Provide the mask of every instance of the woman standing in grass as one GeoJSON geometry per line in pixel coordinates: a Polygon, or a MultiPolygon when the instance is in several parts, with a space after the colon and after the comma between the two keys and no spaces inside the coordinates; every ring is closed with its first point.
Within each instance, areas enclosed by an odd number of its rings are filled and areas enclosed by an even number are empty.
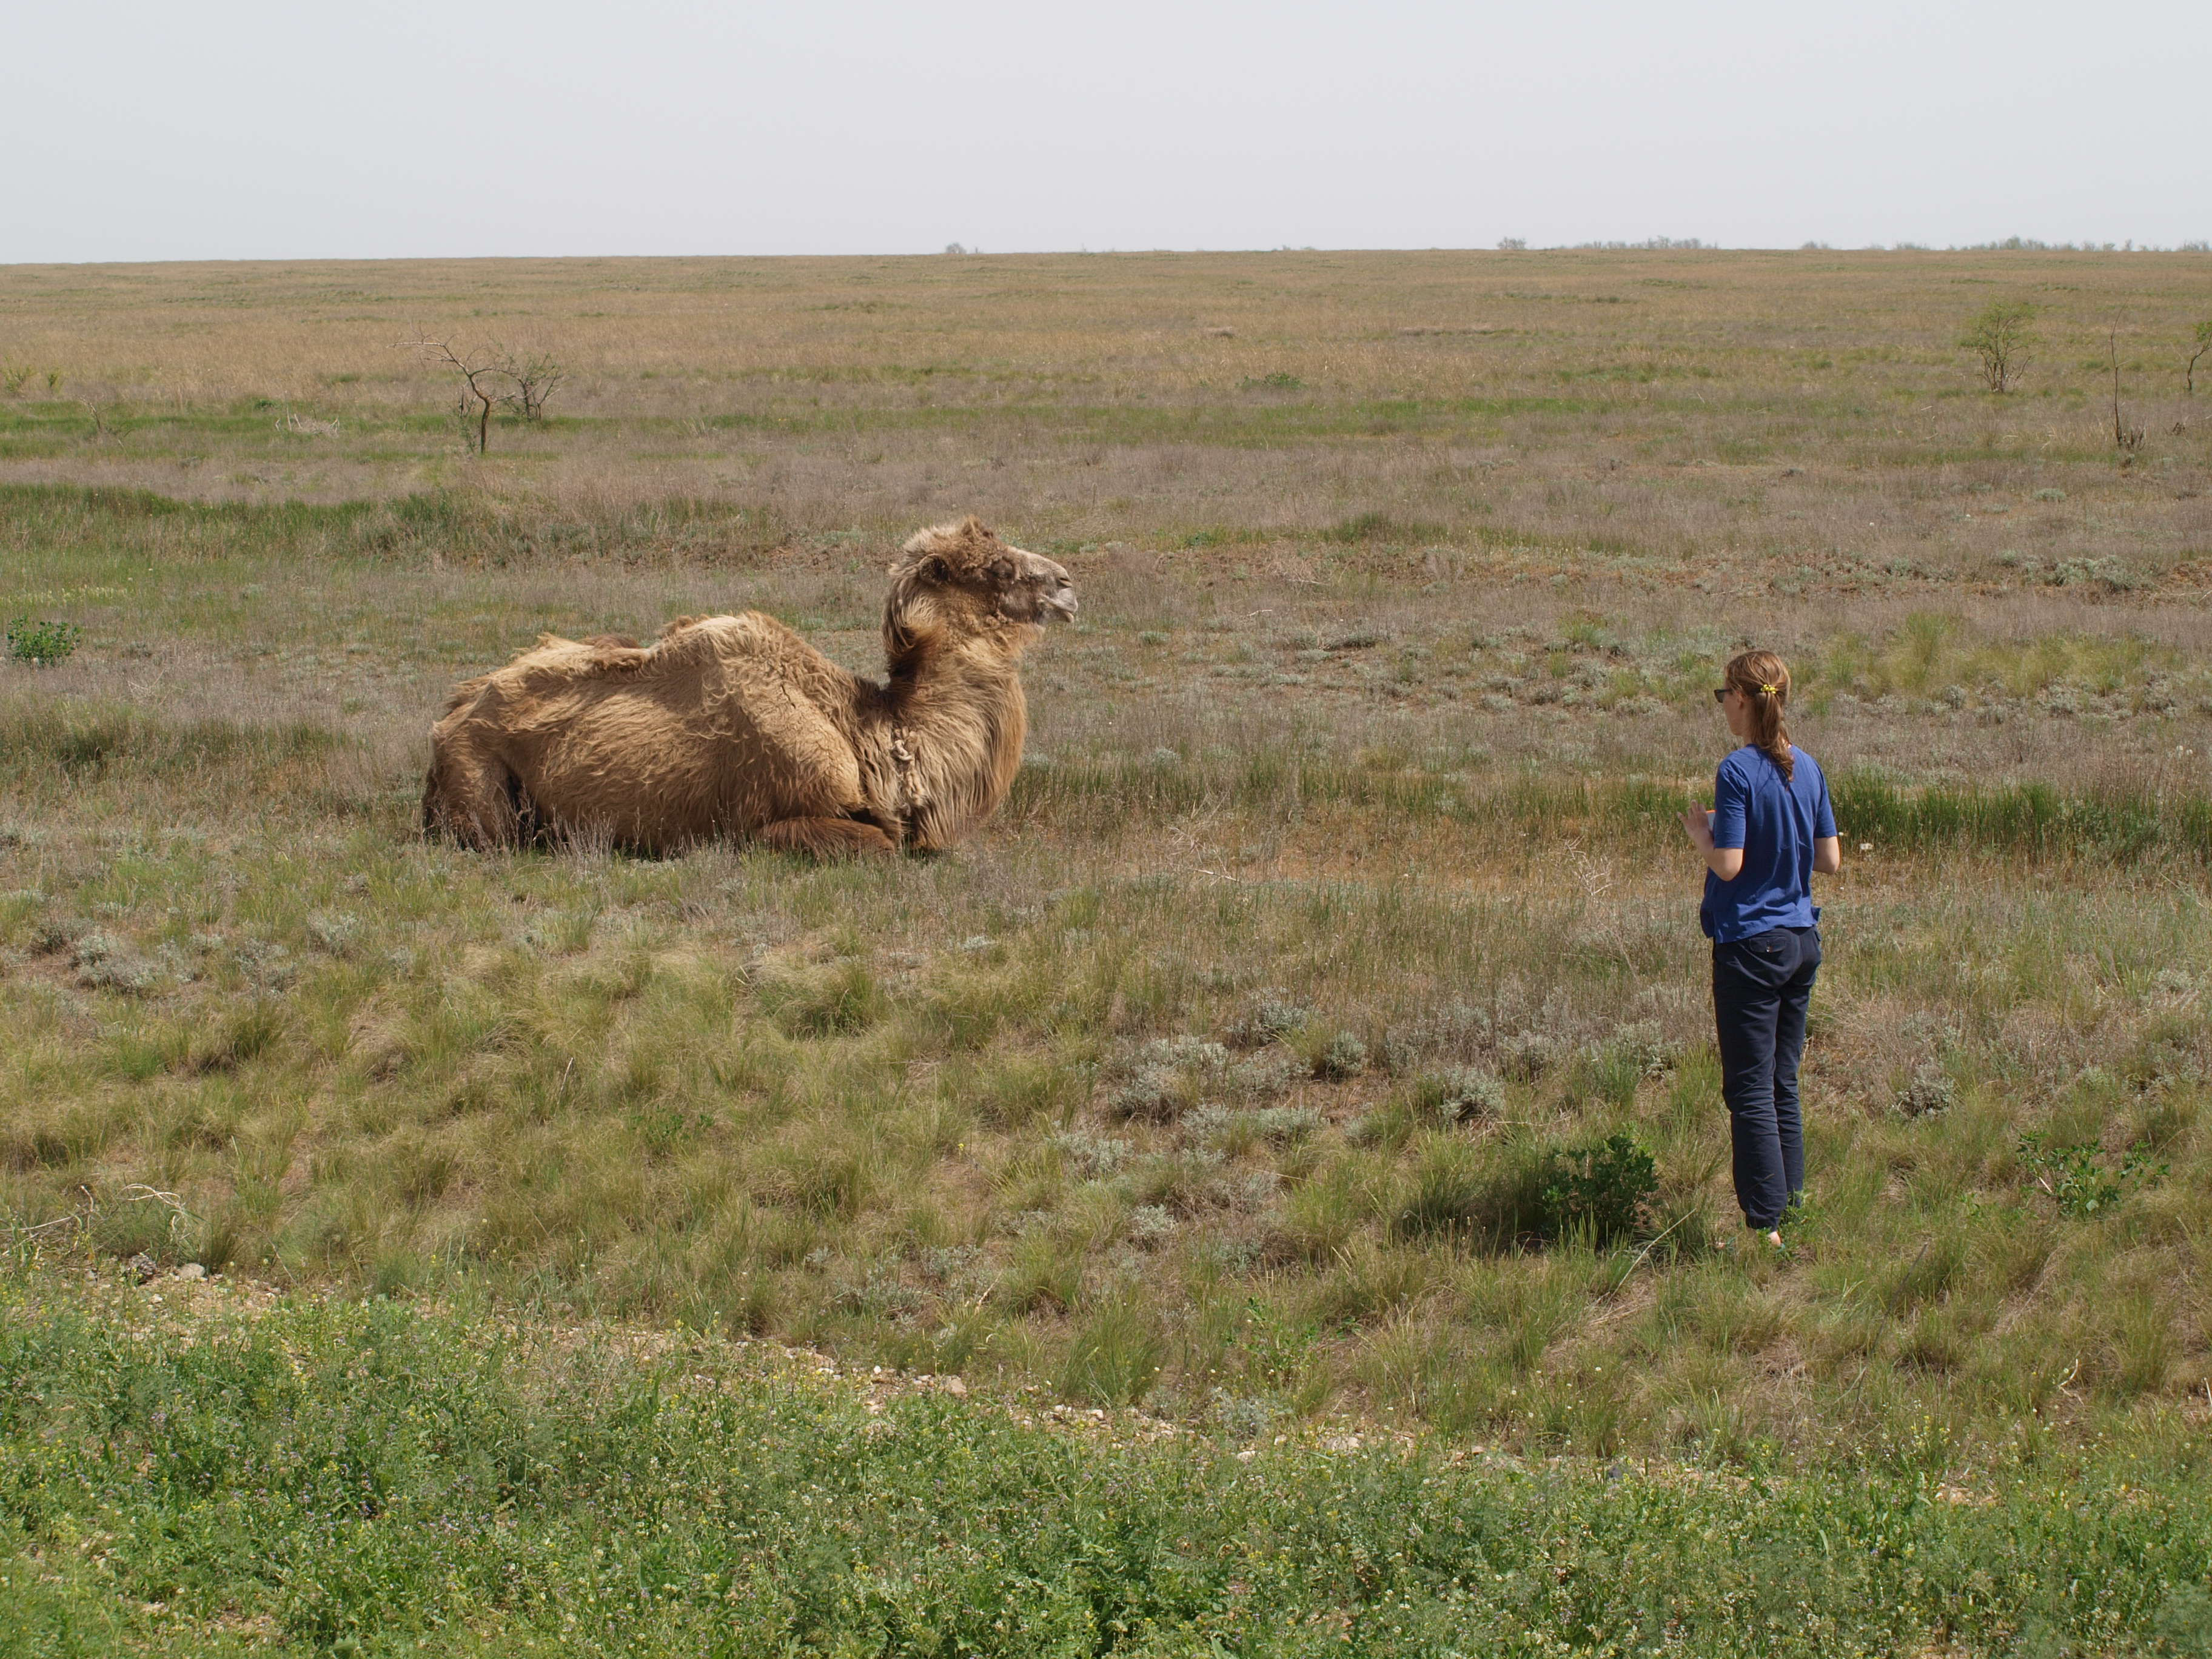
{"type": "Polygon", "coordinates": [[[1747,1225],[1780,1246],[1779,1223],[1803,1189],[1802,1124],[1797,1084],[1810,994],[1821,958],[1809,877],[1840,869],[1840,846],[1825,778],[1813,757],[1790,744],[1784,719],[1790,680],[1785,663],[1771,652],[1751,651],[1733,657],[1714,696],[1739,746],[1719,764],[1713,808],[1687,810],[1684,826],[1708,866],[1700,921],[1712,945],[1712,984],[1724,1099],[1730,1113],[1735,1187],[1747,1225]]]}

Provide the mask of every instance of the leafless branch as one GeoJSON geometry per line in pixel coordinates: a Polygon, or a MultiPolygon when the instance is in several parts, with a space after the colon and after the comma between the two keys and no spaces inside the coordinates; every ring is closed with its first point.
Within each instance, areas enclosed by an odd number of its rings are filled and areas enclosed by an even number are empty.
{"type": "Polygon", "coordinates": [[[501,356],[506,373],[516,382],[519,404],[526,421],[541,419],[545,402],[566,379],[566,372],[550,356],[541,352],[520,358],[502,352],[501,356]]]}
{"type": "Polygon", "coordinates": [[[466,350],[456,349],[451,339],[424,337],[399,343],[398,349],[413,350],[428,363],[449,369],[461,379],[466,388],[460,404],[465,418],[473,412],[477,427],[477,450],[480,456],[488,452],[489,422],[495,404],[512,401],[514,394],[502,385],[516,377],[495,353],[479,349],[466,350]]]}
{"type": "Polygon", "coordinates": [[[455,345],[452,337],[422,337],[398,343],[398,349],[414,351],[428,363],[456,374],[465,386],[459,406],[464,418],[473,418],[476,427],[476,445],[479,456],[488,452],[489,426],[493,409],[499,404],[519,410],[527,421],[541,419],[545,402],[566,379],[566,372],[550,356],[542,352],[518,355],[495,341],[466,350],[455,345]]]}
{"type": "Polygon", "coordinates": [[[2116,447],[2121,452],[2124,460],[2130,459],[2142,444],[2145,434],[2141,427],[2128,428],[2123,424],[2120,404],[2120,374],[2117,358],[2117,330],[2112,330],[2108,337],[2113,381],[2112,404],[2112,426],[2116,447]]]}

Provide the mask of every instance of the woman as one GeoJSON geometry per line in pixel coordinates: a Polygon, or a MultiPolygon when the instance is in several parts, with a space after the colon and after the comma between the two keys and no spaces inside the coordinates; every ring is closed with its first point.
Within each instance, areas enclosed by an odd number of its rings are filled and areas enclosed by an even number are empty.
{"type": "Polygon", "coordinates": [[[1747,1225],[1780,1247],[1779,1223],[1803,1193],[1802,1123],[1796,1082],[1810,994],[1821,957],[1809,877],[1840,870],[1840,845],[1824,775],[1811,757],[1790,745],[1784,718],[1790,680],[1785,663],[1771,652],[1751,650],[1730,659],[1715,697],[1740,744],[1717,769],[1714,808],[1686,811],[1683,824],[1708,866],[1700,924],[1713,944],[1712,982],[1724,1099],[1730,1113],[1735,1187],[1747,1225]]]}

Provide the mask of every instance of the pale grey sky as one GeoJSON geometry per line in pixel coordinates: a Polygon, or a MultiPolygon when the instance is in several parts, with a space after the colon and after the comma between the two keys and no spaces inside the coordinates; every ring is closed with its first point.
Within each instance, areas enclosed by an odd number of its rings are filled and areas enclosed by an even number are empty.
{"type": "Polygon", "coordinates": [[[1469,246],[1692,236],[1729,246],[1974,242],[2009,236],[2170,245],[2212,236],[2206,67],[2212,63],[2212,4],[2154,0],[2108,14],[2043,0],[1997,3],[970,3],[711,4],[689,0],[325,5],[115,0],[94,7],[6,0],[8,162],[0,178],[0,262],[424,256],[934,252],[953,240],[987,249],[1469,246]]]}

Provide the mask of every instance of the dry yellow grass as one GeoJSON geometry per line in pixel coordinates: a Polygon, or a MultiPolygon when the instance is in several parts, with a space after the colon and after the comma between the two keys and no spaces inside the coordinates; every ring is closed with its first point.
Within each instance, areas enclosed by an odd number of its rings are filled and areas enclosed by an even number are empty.
{"type": "Polygon", "coordinates": [[[799,532],[895,526],[968,507],[1059,539],[1179,538],[1210,532],[1295,538],[1377,514],[1411,544],[1530,544],[1568,567],[1595,549],[1674,578],[1715,561],[1998,582],[2023,562],[2116,556],[2151,580],[2202,556],[2209,428],[2179,390],[2192,323],[2207,309],[2212,256],[1664,252],[471,263],[12,269],[0,274],[0,356],[33,370],[0,441],[0,477],[136,483],[194,498],[348,498],[449,485],[584,514],[682,498],[743,503],[799,532]],[[572,369],[546,431],[499,430],[488,465],[468,465],[434,419],[454,389],[398,343],[422,334],[550,351],[572,369]],[[1958,331],[1990,295],[2034,301],[2040,344],[2021,393],[1982,395],[1958,331]],[[2125,475],[2109,462],[2106,332],[2119,328],[2130,419],[2152,435],[2125,475]],[[1978,514],[1978,497],[2064,489],[2057,502],[1978,514]],[[336,435],[287,428],[287,416],[340,422],[336,435]]]}

